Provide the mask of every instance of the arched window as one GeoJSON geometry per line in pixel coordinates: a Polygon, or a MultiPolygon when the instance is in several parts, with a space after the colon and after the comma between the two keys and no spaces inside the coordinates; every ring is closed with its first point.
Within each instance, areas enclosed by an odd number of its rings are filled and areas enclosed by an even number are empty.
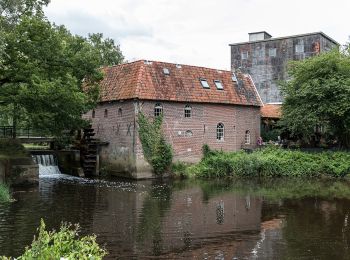
{"type": "Polygon", "coordinates": [[[249,130],[246,130],[245,135],[245,144],[249,145],[251,143],[250,132],[249,130]]]}
{"type": "Polygon", "coordinates": [[[104,117],[107,118],[108,116],[108,110],[106,108],[104,111],[104,117]]]}
{"type": "Polygon", "coordinates": [[[122,117],[122,108],[119,108],[118,111],[118,116],[121,117],[122,117]]]}
{"type": "Polygon", "coordinates": [[[222,123],[218,123],[217,126],[217,140],[222,141],[224,140],[224,124],[222,123]]]}
{"type": "Polygon", "coordinates": [[[190,118],[192,115],[192,107],[190,105],[186,105],[184,109],[184,114],[185,118],[190,118]]]}
{"type": "Polygon", "coordinates": [[[192,137],[193,136],[193,132],[191,130],[187,130],[185,133],[185,136],[188,137],[192,137]]]}
{"type": "Polygon", "coordinates": [[[161,104],[160,103],[156,103],[155,105],[154,112],[155,117],[161,116],[163,112],[163,108],[161,104]]]}
{"type": "Polygon", "coordinates": [[[92,110],[92,118],[95,118],[95,110],[92,110]]]}

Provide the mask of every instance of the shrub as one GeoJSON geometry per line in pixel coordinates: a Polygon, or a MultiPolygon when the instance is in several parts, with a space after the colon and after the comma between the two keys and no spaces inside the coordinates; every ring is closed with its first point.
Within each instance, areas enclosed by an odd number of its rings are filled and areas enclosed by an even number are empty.
{"type": "Polygon", "coordinates": [[[139,112],[138,118],[139,130],[139,136],[142,146],[144,155],[146,159],[152,166],[155,174],[160,175],[164,173],[170,166],[172,162],[173,156],[172,149],[171,145],[166,143],[161,127],[163,118],[160,116],[156,117],[153,122],[149,121],[143,113],[139,112]]]}
{"type": "Polygon", "coordinates": [[[60,229],[58,232],[54,231],[45,231],[45,224],[43,220],[41,220],[38,237],[34,239],[30,247],[26,247],[24,254],[16,259],[23,260],[37,259],[41,260],[50,259],[54,260],[67,259],[92,259],[96,260],[101,259],[108,254],[106,250],[100,248],[96,241],[96,236],[87,236],[80,238],[78,237],[79,229],[78,225],[73,226],[70,224],[62,224],[60,229]]]}
{"type": "Polygon", "coordinates": [[[4,184],[0,184],[0,202],[10,202],[11,200],[10,192],[8,186],[4,184]]]}
{"type": "Polygon", "coordinates": [[[198,177],[211,178],[239,176],[246,177],[253,176],[272,177],[295,176],[316,177],[321,175],[325,175],[335,177],[343,177],[350,173],[350,153],[342,152],[333,152],[311,153],[296,151],[285,150],[274,147],[269,147],[265,149],[255,151],[249,154],[242,152],[233,152],[229,153],[221,152],[210,152],[196,165],[192,166],[187,169],[187,175],[193,175],[198,177]]]}

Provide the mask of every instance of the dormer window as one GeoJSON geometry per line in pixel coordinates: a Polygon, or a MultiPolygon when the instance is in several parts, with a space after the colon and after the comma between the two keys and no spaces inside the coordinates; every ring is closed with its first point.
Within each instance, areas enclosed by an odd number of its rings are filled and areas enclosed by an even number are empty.
{"type": "Polygon", "coordinates": [[[170,72],[168,68],[163,68],[163,73],[166,75],[170,75],[170,72]]]}
{"type": "Polygon", "coordinates": [[[206,79],[200,78],[200,82],[203,88],[205,88],[209,89],[210,87],[206,79]]]}
{"type": "Polygon", "coordinates": [[[218,90],[223,90],[224,88],[222,82],[219,80],[214,80],[214,82],[218,90]]]}
{"type": "Polygon", "coordinates": [[[237,78],[235,73],[233,73],[232,76],[232,80],[233,82],[237,82],[237,78]]]}

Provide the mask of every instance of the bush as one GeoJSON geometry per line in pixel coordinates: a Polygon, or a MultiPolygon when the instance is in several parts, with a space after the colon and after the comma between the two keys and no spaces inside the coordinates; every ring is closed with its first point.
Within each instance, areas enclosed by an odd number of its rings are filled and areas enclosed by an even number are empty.
{"type": "Polygon", "coordinates": [[[252,176],[257,177],[272,177],[295,176],[315,177],[325,175],[335,177],[343,177],[350,173],[350,153],[342,152],[333,152],[311,153],[296,151],[285,150],[274,147],[269,147],[265,149],[255,151],[249,154],[242,152],[233,152],[229,153],[221,152],[209,152],[198,164],[188,168],[186,174],[190,176],[209,178],[227,177],[236,176],[248,177],[252,176]]]}
{"type": "Polygon", "coordinates": [[[0,184],[0,202],[10,202],[11,200],[10,192],[8,186],[4,184],[0,184]]]}
{"type": "Polygon", "coordinates": [[[24,146],[18,140],[14,139],[0,139],[0,155],[15,157],[25,157],[29,156],[29,154],[26,150],[24,146]]]}
{"type": "Polygon", "coordinates": [[[45,224],[43,220],[41,220],[38,237],[34,239],[30,247],[26,247],[24,254],[16,259],[23,260],[37,259],[42,260],[50,259],[54,260],[67,259],[92,259],[96,260],[101,259],[107,254],[106,250],[100,248],[96,241],[96,236],[86,236],[78,239],[79,225],[72,226],[71,224],[62,224],[59,232],[53,231],[50,232],[45,230],[45,224]]]}
{"type": "Polygon", "coordinates": [[[172,162],[173,156],[172,149],[171,145],[166,143],[161,127],[162,125],[162,117],[160,116],[155,118],[153,122],[150,122],[143,113],[140,112],[138,116],[139,132],[139,136],[142,146],[144,155],[147,161],[152,165],[154,172],[158,175],[162,175],[170,166],[172,162]]]}

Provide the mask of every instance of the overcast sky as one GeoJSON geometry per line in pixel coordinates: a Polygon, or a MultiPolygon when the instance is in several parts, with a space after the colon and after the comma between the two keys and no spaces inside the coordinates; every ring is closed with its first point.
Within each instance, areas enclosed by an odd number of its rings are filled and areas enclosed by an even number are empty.
{"type": "Polygon", "coordinates": [[[265,30],[274,37],[278,37],[313,32],[322,31],[343,45],[348,41],[350,20],[350,0],[335,0],[329,1],[321,0],[182,0],[52,0],[45,12],[49,19],[57,24],[63,24],[73,33],[85,36],[89,33],[102,32],[105,37],[113,38],[120,46],[123,53],[127,60],[146,59],[202,66],[230,70],[230,50],[228,44],[247,41],[249,32],[261,31],[265,30]]]}

